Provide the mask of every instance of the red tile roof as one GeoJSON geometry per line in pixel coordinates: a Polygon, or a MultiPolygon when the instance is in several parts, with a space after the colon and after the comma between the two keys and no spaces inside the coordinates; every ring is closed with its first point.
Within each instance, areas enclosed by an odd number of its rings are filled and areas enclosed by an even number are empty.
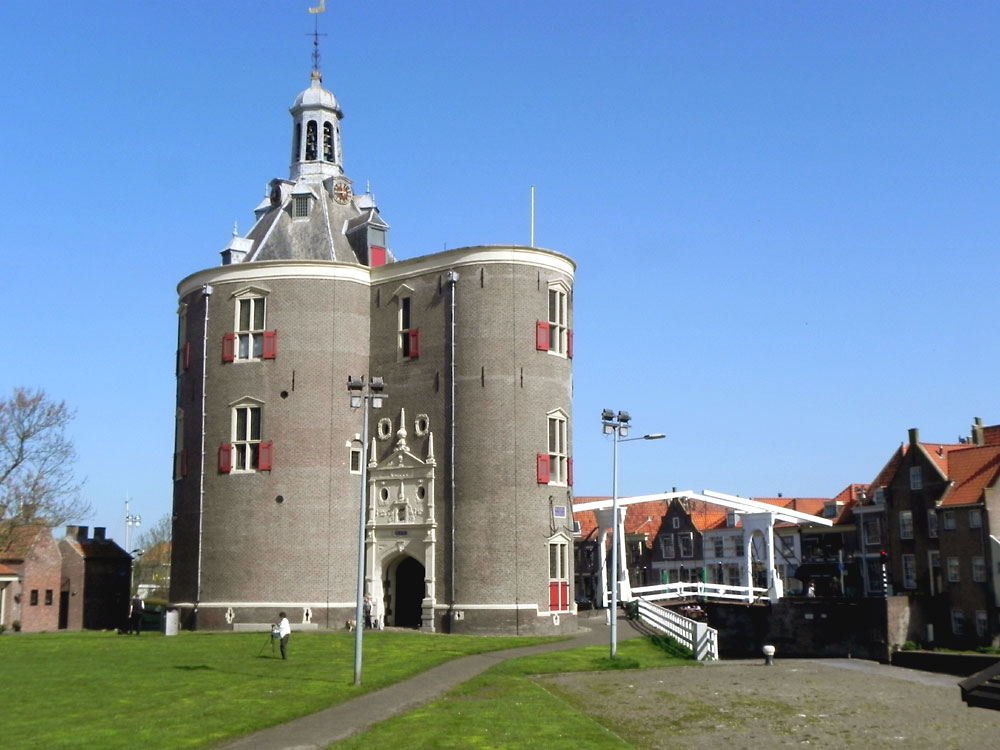
{"type": "Polygon", "coordinates": [[[18,575],[16,571],[0,563],[0,575],[7,576],[14,576],[18,575]]]}
{"type": "Polygon", "coordinates": [[[954,483],[945,494],[940,505],[947,506],[974,504],[982,501],[985,488],[994,485],[1000,473],[1000,445],[989,445],[985,446],[964,446],[965,450],[948,453],[948,478],[954,483]]]}
{"type": "Polygon", "coordinates": [[[36,525],[16,526],[12,531],[10,539],[4,548],[0,552],[0,559],[22,561],[31,550],[40,534],[47,531],[47,527],[36,525]]]}

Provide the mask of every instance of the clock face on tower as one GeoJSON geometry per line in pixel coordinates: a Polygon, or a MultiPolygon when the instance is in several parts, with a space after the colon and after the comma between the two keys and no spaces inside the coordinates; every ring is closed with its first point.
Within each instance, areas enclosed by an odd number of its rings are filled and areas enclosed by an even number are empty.
{"type": "Polygon", "coordinates": [[[334,197],[339,204],[346,204],[350,200],[351,194],[351,188],[347,182],[338,180],[334,185],[332,191],[334,197]]]}
{"type": "Polygon", "coordinates": [[[276,206],[280,204],[281,200],[281,190],[279,185],[276,184],[271,187],[270,196],[270,202],[272,206],[276,206]]]}

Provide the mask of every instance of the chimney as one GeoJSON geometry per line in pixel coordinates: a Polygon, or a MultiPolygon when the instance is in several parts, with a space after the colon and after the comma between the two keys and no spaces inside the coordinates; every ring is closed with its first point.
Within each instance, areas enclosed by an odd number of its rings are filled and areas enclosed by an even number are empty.
{"type": "Polygon", "coordinates": [[[89,526],[77,526],[76,529],[76,539],[79,541],[83,541],[87,540],[88,536],[89,526]]]}
{"type": "Polygon", "coordinates": [[[919,441],[919,432],[918,428],[911,428],[908,430],[909,440],[909,444],[912,446],[916,446],[919,441]]]}
{"type": "Polygon", "coordinates": [[[104,541],[106,537],[106,527],[94,527],[93,539],[96,541],[104,541]]]}
{"type": "Polygon", "coordinates": [[[985,445],[984,428],[982,422],[982,418],[976,417],[972,426],[971,433],[971,441],[974,445],[979,446],[985,445]]]}

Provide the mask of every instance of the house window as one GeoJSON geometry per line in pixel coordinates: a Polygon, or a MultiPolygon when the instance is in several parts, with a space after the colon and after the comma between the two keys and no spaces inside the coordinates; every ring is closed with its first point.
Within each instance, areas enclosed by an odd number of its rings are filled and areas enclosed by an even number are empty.
{"type": "Polygon", "coordinates": [[[49,589],[45,589],[45,605],[50,607],[53,603],[53,590],[49,589]]]}
{"type": "Polygon", "coordinates": [[[676,530],[680,528],[681,523],[679,517],[674,517],[672,520],[672,528],[676,530]]]}
{"type": "Polygon", "coordinates": [[[714,552],[715,556],[719,558],[724,557],[724,539],[713,539],[714,552]]]}
{"type": "Polygon", "coordinates": [[[737,565],[727,565],[727,571],[728,585],[733,586],[737,586],[741,585],[742,577],[740,567],[737,565]]]}
{"type": "Polygon", "coordinates": [[[964,635],[964,611],[957,609],[953,609],[951,612],[951,619],[952,631],[954,635],[964,635]]]}
{"type": "Polygon", "coordinates": [[[694,553],[693,546],[693,533],[691,532],[678,534],[678,539],[680,555],[683,558],[692,558],[694,553]]]}
{"type": "Polygon", "coordinates": [[[903,580],[904,588],[913,589],[917,587],[916,578],[915,556],[912,554],[902,554],[903,574],[903,580]]]}
{"type": "Polygon", "coordinates": [[[930,538],[938,538],[937,512],[933,509],[928,509],[927,514],[928,536],[930,538]]]}
{"type": "Polygon", "coordinates": [[[922,490],[922,467],[918,466],[914,466],[909,468],[910,484],[910,490],[922,490]]]}
{"type": "Polygon", "coordinates": [[[37,606],[39,601],[38,590],[34,589],[30,591],[30,606],[37,606]]]}
{"type": "Polygon", "coordinates": [[[734,537],[735,549],[735,556],[739,557],[743,557],[745,553],[744,539],[742,535],[734,537]]]}
{"type": "Polygon", "coordinates": [[[398,349],[400,359],[414,359],[419,357],[420,351],[420,330],[412,327],[411,304],[411,296],[399,297],[398,320],[398,349]]]}
{"type": "Polygon", "coordinates": [[[262,358],[263,352],[263,337],[265,325],[265,297],[245,297],[237,300],[237,317],[236,334],[238,342],[236,358],[242,360],[262,358]]]}
{"type": "Polygon", "coordinates": [[[972,577],[975,582],[981,583],[986,581],[986,569],[985,558],[981,556],[974,556],[972,559],[972,577]]]}
{"type": "Polygon", "coordinates": [[[976,610],[976,633],[979,638],[985,638],[988,634],[988,616],[986,611],[980,610],[976,610]]]}
{"type": "Polygon", "coordinates": [[[901,539],[913,539],[913,528],[912,511],[899,511],[899,534],[901,539]]]}
{"type": "Polygon", "coordinates": [[[568,546],[565,540],[561,539],[549,541],[549,605],[550,611],[565,611],[569,609],[569,592],[568,577],[569,573],[568,558],[568,546]]]}
{"type": "Polygon", "coordinates": [[[881,544],[881,518],[877,517],[865,517],[863,525],[864,541],[868,546],[881,544]]]}
{"type": "Polygon", "coordinates": [[[944,511],[944,530],[956,530],[956,517],[954,511],[944,511]]]}
{"type": "Polygon", "coordinates": [[[307,195],[295,195],[293,198],[293,218],[305,218],[309,216],[310,202],[310,197],[307,195]]]}
{"type": "Polygon", "coordinates": [[[236,472],[256,471],[260,466],[261,425],[262,409],[258,406],[250,406],[246,405],[234,407],[232,418],[232,458],[231,471],[236,472]]]}
{"type": "Polygon", "coordinates": [[[977,529],[982,527],[982,517],[980,509],[970,509],[968,513],[969,527],[971,529],[977,529]]]}
{"type": "Polygon", "coordinates": [[[880,486],[875,489],[874,500],[875,504],[884,504],[884,487],[880,486]]]}
{"type": "Polygon", "coordinates": [[[549,351],[558,354],[566,355],[567,351],[568,338],[567,315],[567,300],[568,296],[565,288],[561,285],[549,287],[548,294],[549,351]]]}
{"type": "Polygon", "coordinates": [[[362,447],[356,444],[351,446],[350,451],[350,473],[355,474],[361,474],[362,447]]]}
{"type": "Polygon", "coordinates": [[[958,557],[947,557],[947,573],[948,581],[952,583],[956,583],[960,581],[960,562],[958,557]]]}
{"type": "Polygon", "coordinates": [[[674,539],[672,534],[664,534],[659,536],[660,547],[662,556],[665,559],[670,559],[675,558],[674,539]]]}
{"type": "Polygon", "coordinates": [[[794,554],[794,537],[790,536],[778,536],[777,538],[779,542],[779,550],[782,555],[786,557],[794,554]]]}
{"type": "Polygon", "coordinates": [[[555,412],[548,415],[547,423],[548,427],[547,437],[548,449],[547,457],[548,457],[549,484],[569,484],[568,439],[568,422],[563,412],[555,412]]]}

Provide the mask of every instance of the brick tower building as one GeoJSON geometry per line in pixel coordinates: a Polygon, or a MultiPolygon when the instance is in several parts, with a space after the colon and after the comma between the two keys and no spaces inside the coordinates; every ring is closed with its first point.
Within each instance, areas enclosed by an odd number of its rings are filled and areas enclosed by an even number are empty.
{"type": "Polygon", "coordinates": [[[387,225],[370,193],[356,193],[343,168],[339,103],[314,69],[310,85],[291,106],[293,146],[289,178],[271,180],[269,197],[255,209],[256,225],[223,250],[221,265],[191,274],[180,282],[171,599],[190,628],[217,629],[273,621],[281,608],[291,620],[324,628],[341,628],[355,611],[362,468],[367,471],[364,584],[385,624],[459,633],[555,633],[573,630],[571,394],[573,261],[558,253],[524,246],[476,246],[401,260],[389,249],[387,225]],[[370,410],[368,445],[362,445],[362,409],[352,407],[346,386],[349,376],[383,377],[386,397],[384,408],[370,410]]]}

